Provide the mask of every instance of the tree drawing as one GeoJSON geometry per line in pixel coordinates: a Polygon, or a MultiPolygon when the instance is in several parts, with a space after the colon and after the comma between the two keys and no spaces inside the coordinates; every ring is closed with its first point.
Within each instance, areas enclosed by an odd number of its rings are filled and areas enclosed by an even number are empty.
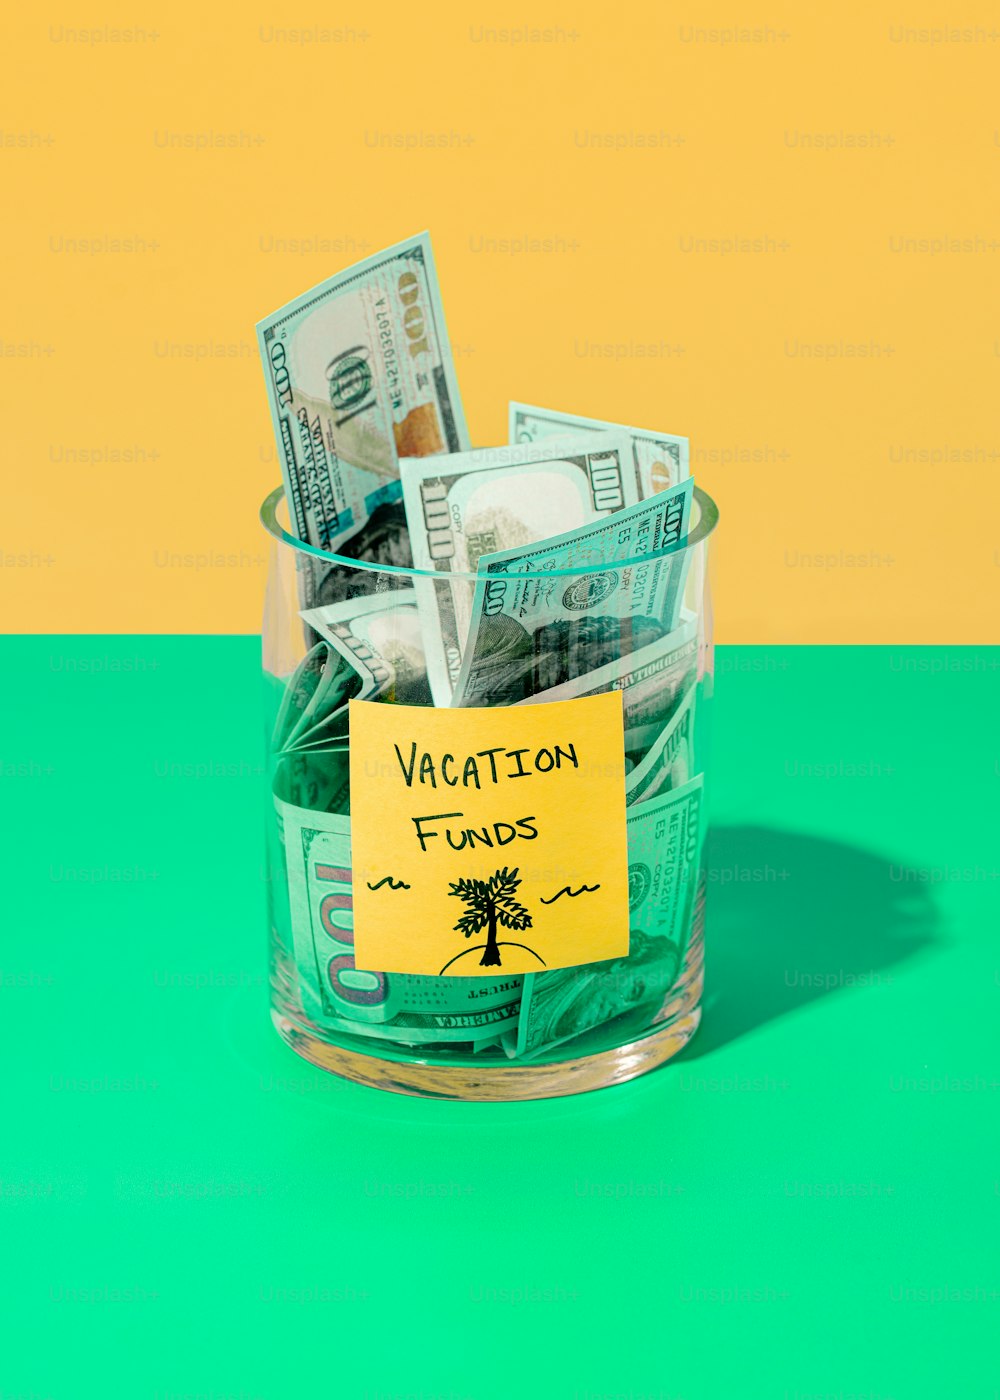
{"type": "Polygon", "coordinates": [[[501,965],[500,949],[497,940],[497,926],[520,931],[532,926],[532,916],[513,896],[521,882],[516,868],[512,870],[505,868],[496,872],[486,881],[479,879],[461,879],[450,886],[449,894],[465,901],[468,907],[454,926],[455,930],[464,933],[466,938],[487,928],[487,940],[480,966],[501,965]]]}

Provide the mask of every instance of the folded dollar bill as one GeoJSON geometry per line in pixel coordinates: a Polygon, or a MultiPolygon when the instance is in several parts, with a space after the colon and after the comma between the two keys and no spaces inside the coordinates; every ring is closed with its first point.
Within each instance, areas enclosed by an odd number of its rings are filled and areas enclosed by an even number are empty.
{"type": "Polygon", "coordinates": [[[687,564],[686,552],[677,549],[686,538],[693,485],[689,478],[669,490],[607,518],[537,544],[485,555],[479,560],[469,634],[452,704],[470,706],[516,704],[533,694],[584,676],[612,658],[658,640],[676,628],[687,564]]]}
{"type": "Polygon", "coordinates": [[[679,976],[689,937],[702,848],[702,776],[697,777],[675,790],[629,808],[627,815],[629,877],[630,947],[627,958],[525,975],[516,1049],[518,1059],[536,1055],[640,1006],[653,1008],[664,1000],[679,976]]]}
{"type": "Polygon", "coordinates": [[[320,642],[310,649],[286,684],[284,690],[272,734],[271,745],[273,751],[280,751],[288,747],[296,731],[300,726],[302,718],[322,684],[329,650],[320,642]]]}
{"type": "Polygon", "coordinates": [[[344,815],[306,809],[274,796],[285,855],[295,958],[299,970],[303,1012],[311,1021],[327,1031],[412,1045],[492,1043],[504,1029],[516,1026],[522,985],[520,976],[498,977],[494,983],[479,977],[430,977],[360,970],[354,966],[351,873],[350,819],[344,815]]]}
{"type": "Polygon", "coordinates": [[[688,438],[670,434],[654,432],[582,416],[558,412],[512,401],[509,405],[509,442],[519,444],[576,431],[588,433],[595,430],[627,433],[632,448],[633,462],[640,499],[645,499],[675,485],[690,476],[690,454],[688,438]]]}
{"type": "Polygon", "coordinates": [[[636,764],[653,743],[672,714],[685,688],[695,680],[698,649],[697,618],[688,609],[682,609],[680,625],[673,631],[646,646],[613,658],[593,670],[550,688],[536,692],[518,703],[530,704],[577,698],[613,690],[622,691],[626,753],[636,764]]]}
{"type": "Polygon", "coordinates": [[[346,743],[337,748],[329,747],[313,750],[299,750],[285,754],[279,758],[273,781],[273,790],[276,797],[296,808],[304,808],[314,812],[347,815],[350,810],[349,760],[346,743]]]}
{"type": "Polygon", "coordinates": [[[346,739],[346,713],[349,699],[362,697],[365,690],[364,676],[337,650],[320,641],[307,654],[287,684],[272,736],[272,748],[277,752],[289,752],[309,747],[321,741],[328,742],[335,736],[346,739]]]}
{"type": "Polygon", "coordinates": [[[472,615],[473,587],[464,575],[475,572],[481,558],[546,539],[605,518],[638,500],[630,463],[630,446],[624,433],[579,435],[574,445],[549,444],[483,449],[428,459],[402,459],[400,467],[414,566],[440,574],[440,581],[424,578],[415,581],[428,647],[429,678],[436,705],[449,706],[461,664],[472,615]]]}
{"type": "Polygon", "coordinates": [[[362,689],[354,698],[370,699],[378,696],[394,703],[431,704],[424,649],[425,636],[414,590],[410,588],[394,588],[303,611],[299,614],[344,660],[362,680],[362,689]]]}
{"type": "Polygon", "coordinates": [[[458,451],[469,447],[429,237],[423,232],[339,273],[261,321],[256,328],[293,530],[301,540],[327,551],[340,549],[378,511],[399,501],[398,457],[458,451]]]}
{"type": "Polygon", "coordinates": [[[644,757],[632,769],[626,777],[626,806],[647,801],[663,792],[683,786],[693,775],[695,756],[694,744],[695,696],[694,686],[690,685],[682,701],[652,743],[644,757]]]}

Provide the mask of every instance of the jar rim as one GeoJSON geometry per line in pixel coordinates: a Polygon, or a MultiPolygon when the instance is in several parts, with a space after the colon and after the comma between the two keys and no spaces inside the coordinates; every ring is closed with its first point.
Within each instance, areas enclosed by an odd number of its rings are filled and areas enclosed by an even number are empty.
{"type": "MultiPolygon", "coordinates": [[[[474,583],[478,576],[475,572],[447,571],[417,568],[357,559],[327,551],[303,542],[284,529],[277,517],[278,508],[285,495],[284,486],[278,485],[263,501],[259,514],[262,525],[277,543],[331,566],[416,579],[427,579],[440,582],[444,579],[463,579],[474,583]]],[[[695,548],[706,540],[718,524],[719,512],[716,502],[696,484],[693,489],[693,501],[699,512],[696,524],[684,541],[659,551],[597,564],[592,562],[565,569],[547,569],[534,572],[517,572],[519,578],[545,577],[569,577],[649,564],[695,548]]]]}

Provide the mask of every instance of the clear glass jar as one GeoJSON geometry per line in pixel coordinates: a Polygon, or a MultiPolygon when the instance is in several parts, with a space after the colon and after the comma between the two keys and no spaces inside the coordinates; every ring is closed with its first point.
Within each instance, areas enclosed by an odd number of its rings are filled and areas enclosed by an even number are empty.
{"type": "MultiPolygon", "coordinates": [[[[568,652],[520,660],[522,670],[534,668],[532,689],[562,699],[568,682],[600,663],[600,689],[622,689],[626,719],[626,767],[634,772],[681,705],[690,706],[681,769],[670,773],[667,787],[703,776],[697,825],[699,848],[685,899],[682,935],[671,940],[632,935],[630,957],[561,971],[550,1013],[551,1046],[526,1058],[516,1058],[514,1044],[522,978],[419,977],[354,970],[351,906],[347,718],[309,729],[310,708],[321,691],[330,644],[300,613],[329,608],[330,628],[354,654],[384,703],[433,704],[423,662],[423,629],[415,591],[475,584],[475,575],[436,574],[395,565],[395,520],[389,511],[384,531],[365,540],[377,559],[338,557],[303,544],[291,535],[281,488],[266,498],[260,514],[271,541],[263,630],[263,672],[270,789],[267,834],[272,1019],[280,1035],[294,1051],[319,1067],[372,1087],[438,1098],[497,1101],[547,1097],[587,1091],[635,1078],[675,1056],[697,1030],[701,1013],[705,892],[704,843],[714,665],[708,549],[719,514],[713,500],[696,487],[686,545],[667,552],[682,563],[683,594],[678,626],[659,635],[623,624],[619,635],[580,633],[568,652]],[[310,918],[294,913],[285,843],[287,828],[325,824],[323,882],[310,918]],[[282,737],[305,726],[315,743],[291,753],[282,737]]],[[[602,597],[601,574],[654,564],[666,555],[558,572],[596,598],[602,597]]],[[[650,867],[630,865],[630,907],[647,893],[650,867]]],[[[662,850],[663,868],[669,872],[672,855],[662,850]]]]}

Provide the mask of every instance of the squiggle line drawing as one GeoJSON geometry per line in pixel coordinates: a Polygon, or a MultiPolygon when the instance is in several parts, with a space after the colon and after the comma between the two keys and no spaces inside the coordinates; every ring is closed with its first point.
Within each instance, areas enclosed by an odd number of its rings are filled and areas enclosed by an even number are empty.
{"type": "Polygon", "coordinates": [[[540,899],[541,904],[552,904],[564,894],[572,899],[585,892],[594,892],[600,888],[600,884],[592,886],[585,885],[574,891],[568,886],[564,887],[554,896],[550,899],[540,899]]]}
{"type": "Polygon", "coordinates": [[[390,890],[411,889],[410,885],[402,881],[394,881],[392,877],[386,876],[375,884],[368,882],[368,888],[374,892],[384,885],[388,884],[390,890]]]}

